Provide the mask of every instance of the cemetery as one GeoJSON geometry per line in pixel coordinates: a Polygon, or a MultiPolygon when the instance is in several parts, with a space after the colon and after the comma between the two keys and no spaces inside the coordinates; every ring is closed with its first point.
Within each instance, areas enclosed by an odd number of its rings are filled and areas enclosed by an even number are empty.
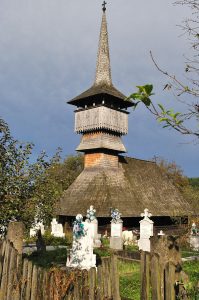
{"type": "MultiPolygon", "coordinates": [[[[34,198],[31,193],[37,184],[41,190],[38,202],[31,202],[26,209],[33,217],[31,222],[25,214],[25,219],[8,214],[7,220],[0,227],[0,300],[178,300],[199,300],[199,222],[198,213],[181,191],[164,170],[155,162],[124,156],[127,151],[121,138],[128,133],[128,109],[136,106],[112,84],[106,13],[106,1],[102,5],[102,18],[97,59],[96,73],[93,85],[89,89],[67,102],[75,107],[75,132],[81,135],[81,141],[75,150],[81,153],[82,165],[74,177],[74,165],[70,169],[73,180],[63,171],[55,172],[59,164],[56,156],[49,173],[44,166],[48,165],[42,156],[35,166],[31,168],[31,175],[39,169],[40,181],[31,179],[27,185],[26,172],[24,181],[28,187],[27,199],[34,198]],[[50,185],[52,177],[57,177],[60,172],[62,177],[61,182],[67,181],[67,189],[63,185],[56,190],[57,182],[50,185]],[[47,203],[55,188],[57,197],[52,204],[47,203]],[[44,169],[43,174],[40,170],[42,164],[44,169]]],[[[17,206],[22,210],[22,203],[17,206]]],[[[26,150],[29,156],[29,148],[26,150]]]]}
{"type": "MultiPolygon", "coordinates": [[[[128,231],[117,225],[122,223],[122,216],[118,209],[112,209],[110,213],[112,218],[109,228],[103,236],[98,233],[100,229],[97,225],[96,211],[92,205],[87,211],[85,222],[82,215],[78,214],[74,220],[72,232],[72,241],[66,238],[67,234],[61,237],[59,232],[55,238],[61,242],[55,246],[42,247],[41,237],[45,245],[45,236],[37,234],[35,243],[36,249],[26,251],[24,227],[21,222],[11,222],[8,228],[7,237],[0,242],[0,291],[1,299],[34,299],[86,299],[123,299],[194,299],[198,292],[197,285],[199,278],[198,268],[199,264],[199,249],[192,245],[189,239],[197,235],[198,231],[196,224],[192,224],[191,232],[187,238],[186,250],[178,236],[164,234],[163,230],[158,230],[151,219],[152,215],[147,208],[141,215],[140,227],[136,230],[128,231]],[[95,238],[100,239],[101,244],[94,245],[95,238]]],[[[58,222],[53,219],[51,223],[51,236],[55,233],[54,226],[58,222]]],[[[63,233],[63,228],[59,227],[59,231],[63,233]]]]}

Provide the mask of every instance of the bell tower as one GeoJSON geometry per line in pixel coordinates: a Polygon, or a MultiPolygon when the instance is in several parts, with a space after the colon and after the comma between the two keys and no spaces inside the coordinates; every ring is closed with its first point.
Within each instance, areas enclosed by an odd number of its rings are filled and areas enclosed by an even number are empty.
{"type": "Polygon", "coordinates": [[[111,77],[111,72],[109,51],[108,34],[106,16],[106,4],[105,1],[102,5],[102,18],[99,42],[95,80],[92,87],[68,102],[68,103],[77,107],[75,111],[75,132],[82,135],[81,141],[76,150],[85,153],[85,168],[102,167],[118,168],[118,154],[127,152],[120,136],[128,134],[128,113],[127,108],[133,106],[132,102],[128,101],[124,95],[114,87],[111,77]]]}

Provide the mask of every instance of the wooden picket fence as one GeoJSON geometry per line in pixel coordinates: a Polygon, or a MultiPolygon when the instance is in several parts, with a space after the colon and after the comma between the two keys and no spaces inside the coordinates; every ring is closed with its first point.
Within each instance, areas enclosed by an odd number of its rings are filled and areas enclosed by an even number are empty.
{"type": "Polygon", "coordinates": [[[182,283],[178,284],[181,277],[182,266],[181,268],[181,257],[177,240],[174,236],[165,236],[160,237],[151,237],[151,243],[152,249],[150,253],[141,251],[141,300],[173,300],[180,299],[187,300],[186,292],[182,283]]]}
{"type": "Polygon", "coordinates": [[[0,300],[81,300],[103,300],[107,299],[120,300],[119,287],[119,278],[117,268],[117,257],[113,256],[109,258],[102,259],[102,264],[97,269],[93,268],[88,271],[84,270],[83,271],[65,268],[60,269],[54,268],[48,270],[35,265],[30,261],[18,254],[18,253],[13,246],[13,244],[6,240],[0,242],[0,300]]]}
{"type": "Polygon", "coordinates": [[[149,252],[142,252],[141,257],[141,281],[142,283],[141,288],[142,300],[150,300],[148,299],[156,300],[160,300],[164,299],[169,300],[175,300],[177,295],[176,294],[175,286],[176,278],[175,280],[176,274],[176,267],[173,262],[168,262],[166,265],[164,270],[160,269],[159,255],[155,255],[151,256],[149,252]]]}

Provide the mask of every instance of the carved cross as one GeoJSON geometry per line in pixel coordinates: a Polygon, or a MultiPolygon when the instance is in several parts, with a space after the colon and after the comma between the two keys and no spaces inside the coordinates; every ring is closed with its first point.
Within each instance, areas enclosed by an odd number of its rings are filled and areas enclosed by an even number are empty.
{"type": "Polygon", "coordinates": [[[104,13],[106,10],[106,4],[108,4],[104,1],[102,5],[102,9],[104,13]]]}
{"type": "Polygon", "coordinates": [[[151,212],[150,214],[148,209],[144,209],[144,213],[140,214],[142,215],[140,216],[145,218],[143,219],[147,219],[151,217],[152,216],[151,212]]]}

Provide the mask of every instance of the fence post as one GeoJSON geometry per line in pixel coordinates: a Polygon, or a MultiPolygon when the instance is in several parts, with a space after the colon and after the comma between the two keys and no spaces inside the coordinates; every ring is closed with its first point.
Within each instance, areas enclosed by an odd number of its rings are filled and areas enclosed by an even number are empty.
{"type": "Polygon", "coordinates": [[[104,300],[104,292],[103,277],[103,272],[102,267],[101,265],[97,267],[97,287],[98,285],[97,290],[97,300],[104,300]]]}
{"type": "Polygon", "coordinates": [[[144,300],[149,300],[150,294],[150,253],[142,251],[141,252],[141,299],[144,300]]]}
{"type": "Polygon", "coordinates": [[[7,291],[7,299],[10,300],[8,299],[13,299],[12,294],[13,290],[14,276],[14,275],[16,271],[17,256],[17,252],[12,246],[10,256],[10,261],[8,273],[7,291]]]}
{"type": "Polygon", "coordinates": [[[166,295],[165,299],[168,300],[175,300],[175,270],[175,266],[172,262],[168,262],[165,269],[165,295],[166,295]]]}
{"type": "Polygon", "coordinates": [[[95,268],[91,268],[89,271],[89,300],[95,300],[95,296],[96,282],[96,268],[94,267],[95,268]]]}
{"type": "Polygon", "coordinates": [[[119,285],[119,281],[118,264],[117,266],[118,262],[117,257],[116,255],[112,255],[111,258],[111,262],[110,266],[111,270],[111,278],[112,288],[112,292],[113,300],[121,300],[120,296],[119,285]]]}
{"type": "Polygon", "coordinates": [[[13,243],[14,248],[18,251],[19,254],[22,254],[23,244],[24,228],[24,224],[21,222],[10,222],[8,226],[7,239],[8,240],[13,243]]]}
{"type": "Polygon", "coordinates": [[[160,270],[159,259],[159,255],[155,254],[153,254],[151,258],[151,263],[150,268],[151,278],[152,296],[152,300],[161,300],[161,277],[160,270]]]}
{"type": "Polygon", "coordinates": [[[1,289],[1,296],[3,300],[6,299],[7,295],[7,290],[8,278],[9,266],[10,260],[10,256],[12,248],[11,247],[10,242],[7,241],[6,245],[4,258],[3,262],[3,266],[2,277],[0,291],[1,289]]]}
{"type": "Polygon", "coordinates": [[[3,269],[3,265],[5,252],[6,244],[6,240],[3,240],[3,243],[1,243],[0,252],[0,288],[1,286],[2,275],[3,269]]]}

